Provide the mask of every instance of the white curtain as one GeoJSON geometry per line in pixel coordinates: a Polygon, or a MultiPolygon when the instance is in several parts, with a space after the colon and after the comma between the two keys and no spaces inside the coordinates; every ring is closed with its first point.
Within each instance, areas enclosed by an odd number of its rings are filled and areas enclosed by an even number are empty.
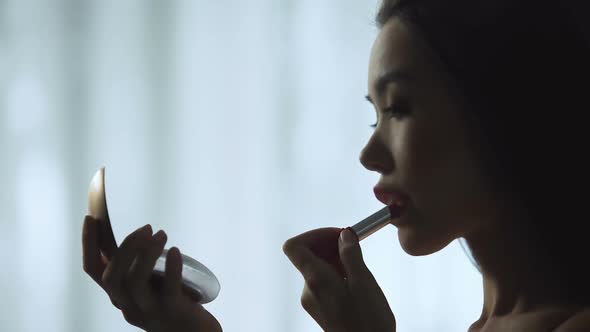
{"type": "MultiPolygon", "coordinates": [[[[1,0],[0,5],[0,245],[2,255],[0,279],[0,330],[14,332],[135,331],[81,268],[81,229],[89,180],[98,167],[106,166],[107,195],[114,231],[119,243],[128,233],[145,224],[166,230],[173,245],[207,265],[218,277],[222,286],[219,298],[206,306],[228,331],[320,331],[298,302],[304,281],[281,251],[285,239],[313,228],[350,225],[381,207],[371,192],[379,176],[362,168],[357,156],[371,133],[375,113],[364,99],[370,46],[378,31],[372,22],[379,1],[307,0],[226,0],[160,1],[1,0]]],[[[456,242],[431,257],[410,257],[401,250],[393,225],[362,242],[364,257],[387,296],[398,320],[398,331],[464,331],[480,314],[482,302],[481,277],[456,242]]]]}

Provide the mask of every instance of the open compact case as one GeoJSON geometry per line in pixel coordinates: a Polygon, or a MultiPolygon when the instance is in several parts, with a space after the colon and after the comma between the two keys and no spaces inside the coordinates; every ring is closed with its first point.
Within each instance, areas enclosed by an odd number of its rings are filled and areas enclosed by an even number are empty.
{"type": "MultiPolygon", "coordinates": [[[[196,260],[181,253],[183,262],[182,273],[183,291],[198,303],[203,304],[213,301],[218,295],[220,290],[220,285],[215,275],[205,266],[196,260]]],[[[108,212],[105,191],[105,169],[103,166],[94,176],[90,184],[88,198],[88,214],[94,218],[100,220],[102,229],[100,233],[109,232],[112,234],[112,229],[108,212]]],[[[168,250],[164,249],[161,255],[157,260],[154,268],[152,281],[155,287],[160,287],[165,271],[165,263],[168,250]]]]}

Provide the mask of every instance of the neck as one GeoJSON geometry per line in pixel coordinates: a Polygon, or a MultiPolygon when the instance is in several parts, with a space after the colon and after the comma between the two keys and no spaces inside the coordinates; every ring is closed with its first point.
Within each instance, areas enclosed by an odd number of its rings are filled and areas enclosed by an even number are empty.
{"type": "Polygon", "coordinates": [[[507,223],[505,227],[498,227],[465,236],[474,257],[479,264],[483,279],[484,299],[481,321],[485,321],[491,317],[523,313],[559,305],[569,305],[568,300],[571,296],[564,285],[564,281],[559,274],[554,272],[550,263],[544,260],[535,249],[535,245],[528,242],[525,232],[515,231],[514,223],[507,223]]]}

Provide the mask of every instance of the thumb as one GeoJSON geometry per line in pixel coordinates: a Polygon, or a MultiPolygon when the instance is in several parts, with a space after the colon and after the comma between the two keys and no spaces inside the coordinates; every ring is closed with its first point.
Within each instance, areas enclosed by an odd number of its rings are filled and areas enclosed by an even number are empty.
{"type": "Polygon", "coordinates": [[[362,253],[357,236],[349,227],[340,232],[339,242],[339,251],[340,259],[344,268],[345,273],[349,281],[365,279],[368,272],[370,273],[363,260],[362,253]]]}

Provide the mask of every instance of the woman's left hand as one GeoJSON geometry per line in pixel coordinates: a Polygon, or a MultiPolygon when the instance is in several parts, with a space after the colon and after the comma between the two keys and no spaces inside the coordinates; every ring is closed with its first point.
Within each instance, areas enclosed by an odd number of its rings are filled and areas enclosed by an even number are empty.
{"type": "Polygon", "coordinates": [[[343,269],[344,276],[331,264],[315,255],[312,249],[318,240],[334,238],[334,232],[338,232],[338,228],[321,228],[301,234],[286,241],[283,247],[285,253],[296,268],[300,271],[303,276],[305,283],[301,299],[302,306],[321,327],[324,331],[387,332],[395,332],[396,328],[395,318],[381,289],[363,261],[362,253],[356,236],[348,229],[341,231],[338,240],[338,250],[343,269]]]}

